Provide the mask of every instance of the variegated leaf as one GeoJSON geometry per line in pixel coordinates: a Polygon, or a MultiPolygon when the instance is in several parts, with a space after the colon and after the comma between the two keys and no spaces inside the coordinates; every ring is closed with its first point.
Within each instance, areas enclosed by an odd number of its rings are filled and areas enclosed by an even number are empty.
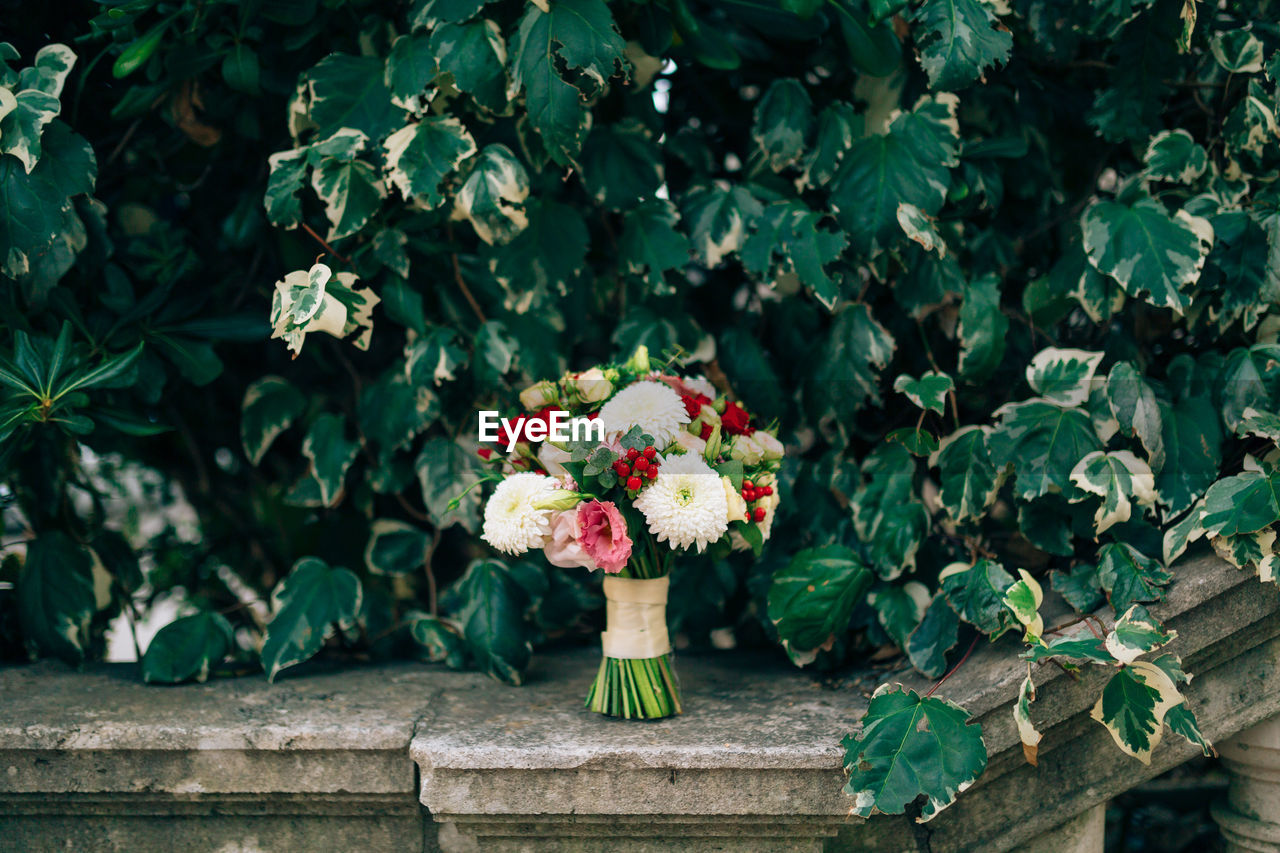
{"type": "MultiPolygon", "coordinates": [[[[1101,497],[1102,502],[1094,516],[1095,532],[1100,534],[1114,525],[1129,520],[1131,515],[1131,496],[1142,506],[1153,508],[1156,499],[1155,478],[1149,466],[1130,452],[1123,451],[1096,451],[1084,457],[1072,471],[1071,480],[1083,492],[1101,497]]],[[[1084,500],[1083,496],[1072,501],[1084,500]]]]}
{"type": "Polygon", "coordinates": [[[1106,648],[1116,660],[1123,664],[1132,663],[1140,656],[1163,646],[1177,637],[1177,631],[1166,631],[1143,606],[1135,604],[1128,609],[1116,622],[1113,630],[1108,633],[1105,639],[1106,648]]]}

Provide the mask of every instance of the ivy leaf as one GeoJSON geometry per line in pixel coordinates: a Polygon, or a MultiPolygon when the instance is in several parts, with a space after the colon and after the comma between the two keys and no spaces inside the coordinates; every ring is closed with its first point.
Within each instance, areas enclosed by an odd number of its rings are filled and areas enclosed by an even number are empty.
{"type": "Polygon", "coordinates": [[[411,384],[424,385],[429,381],[436,386],[455,380],[457,371],[466,365],[468,360],[467,353],[455,344],[456,335],[451,329],[436,327],[426,332],[422,337],[411,339],[406,347],[404,371],[411,384]]]}
{"type": "Polygon", "coordinates": [[[358,577],[345,568],[331,568],[322,559],[306,556],[295,563],[289,575],[278,583],[272,593],[273,617],[267,628],[261,652],[261,661],[270,682],[284,669],[310,659],[319,651],[335,627],[344,631],[353,627],[361,607],[362,587],[358,577]]]}
{"type": "Polygon", "coordinates": [[[651,199],[663,182],[662,153],[647,127],[635,119],[625,119],[619,122],[594,128],[588,136],[582,152],[581,164],[583,181],[595,200],[611,210],[627,209],[643,199],[651,199]]]}
{"type": "Polygon", "coordinates": [[[922,32],[916,38],[922,66],[929,78],[930,88],[937,90],[951,91],[963,88],[980,78],[987,69],[1007,62],[1012,45],[1012,35],[998,20],[987,5],[979,0],[925,0],[912,15],[911,20],[922,32]]]}
{"type": "Polygon", "coordinates": [[[528,114],[553,160],[562,165],[573,165],[581,147],[587,124],[583,95],[600,91],[613,75],[626,70],[625,43],[619,35],[609,7],[601,0],[554,0],[545,11],[536,4],[529,4],[520,22],[514,46],[513,67],[513,85],[524,90],[528,114]],[[564,78],[557,66],[578,77],[587,87],[582,90],[564,78]]]}
{"type": "Polygon", "coordinates": [[[1277,121],[1271,99],[1257,80],[1250,80],[1244,96],[1230,113],[1223,125],[1223,136],[1227,143],[1227,150],[1235,155],[1244,152],[1259,158],[1263,157],[1268,145],[1280,135],[1280,125],[1277,121]]]}
{"type": "Polygon", "coordinates": [[[907,237],[918,244],[927,252],[935,252],[940,256],[946,256],[947,246],[934,221],[913,204],[903,203],[897,207],[897,220],[907,237]]]}
{"type": "Polygon", "coordinates": [[[454,23],[467,20],[477,15],[490,0],[415,0],[409,15],[409,21],[412,29],[435,29],[440,23],[454,23]]]}
{"type": "Polygon", "coordinates": [[[667,292],[664,273],[670,270],[680,270],[689,263],[691,246],[688,239],[676,228],[680,216],[671,202],[665,199],[654,199],[642,203],[625,214],[622,234],[619,239],[619,260],[628,274],[641,276],[655,294],[667,292]]]}
{"type": "Polygon", "coordinates": [[[875,24],[867,14],[866,6],[859,0],[832,0],[829,9],[836,18],[849,51],[849,57],[855,68],[864,73],[876,77],[891,76],[901,65],[901,47],[890,22],[885,21],[875,24]]]}
{"type": "Polygon", "coordinates": [[[945,411],[945,403],[947,394],[954,389],[954,383],[950,376],[934,371],[924,373],[918,380],[907,374],[902,374],[895,380],[894,390],[904,394],[919,408],[942,415],[945,411]]]}
{"type": "Polygon", "coordinates": [[[405,34],[396,37],[386,61],[383,81],[391,93],[393,102],[405,109],[411,109],[415,104],[414,99],[422,94],[435,75],[436,62],[429,45],[428,36],[419,34],[405,34]]]}
{"type": "Polygon", "coordinates": [[[1171,514],[1179,514],[1192,505],[1217,478],[1222,459],[1221,450],[1223,435],[1221,419],[1209,399],[1193,397],[1181,400],[1172,405],[1161,402],[1161,437],[1167,458],[1157,477],[1157,489],[1162,504],[1167,505],[1171,514]]]}
{"type": "Polygon", "coordinates": [[[453,616],[461,627],[469,650],[483,671],[502,682],[520,685],[532,654],[532,646],[524,616],[531,603],[527,592],[504,563],[490,559],[473,561],[463,576],[451,588],[450,593],[457,603],[453,616]]]}
{"type": "Polygon", "coordinates": [[[830,182],[846,152],[851,148],[855,139],[862,135],[863,118],[852,105],[842,101],[836,101],[826,106],[818,116],[813,141],[809,153],[805,159],[802,180],[804,186],[824,186],[830,182]]]}
{"type": "Polygon", "coordinates": [[[56,118],[60,111],[60,104],[57,97],[37,89],[26,89],[15,93],[13,102],[0,121],[0,153],[12,155],[19,160],[28,174],[34,170],[42,155],[41,137],[46,126],[56,118]]]}
{"type": "Polygon", "coordinates": [[[1091,716],[1106,727],[1121,750],[1146,764],[1150,763],[1151,753],[1161,740],[1166,713],[1184,700],[1167,674],[1153,664],[1139,661],[1122,668],[1111,678],[1091,712],[1091,716]]]}
{"type": "Polygon", "coordinates": [[[1166,631],[1142,605],[1134,604],[1125,611],[1105,638],[1105,648],[1120,664],[1130,664],[1143,654],[1150,652],[1172,641],[1177,635],[1176,631],[1166,631]]]}
{"type": "Polygon", "coordinates": [[[520,314],[529,312],[541,295],[553,291],[564,296],[583,268],[590,240],[589,232],[577,208],[549,200],[536,199],[529,202],[525,209],[529,224],[507,243],[495,250],[491,265],[493,274],[507,292],[506,307],[520,314]]]}
{"type": "Polygon", "coordinates": [[[959,370],[961,376],[973,383],[980,383],[990,376],[999,365],[1004,355],[1009,322],[1001,310],[999,280],[994,274],[988,274],[964,285],[959,324],[960,353],[959,370]]]}
{"type": "Polygon", "coordinates": [[[921,623],[930,602],[928,589],[918,582],[913,581],[898,585],[882,583],[866,595],[867,602],[876,612],[878,621],[895,644],[904,651],[908,648],[908,639],[921,623]]]}
{"type": "Polygon", "coordinates": [[[1014,705],[1014,712],[1015,724],[1018,730],[1025,760],[1033,766],[1038,765],[1038,745],[1042,738],[1041,734],[1035,727],[1030,716],[1030,704],[1035,698],[1035,687],[1029,674],[1024,680],[1020,689],[1019,696],[1014,705]]]}
{"type": "Polygon", "coordinates": [[[358,454],[360,445],[356,442],[348,441],[344,436],[346,421],[341,415],[323,414],[313,422],[302,445],[302,453],[311,463],[310,473],[315,479],[320,488],[320,499],[323,505],[328,507],[335,506],[341,497],[346,472],[358,454]]]}
{"type": "Polygon", "coordinates": [[[23,636],[29,645],[43,654],[53,655],[74,666],[78,666],[84,658],[90,641],[90,623],[98,608],[98,594],[92,556],[64,533],[53,530],[41,534],[30,544],[18,578],[17,600],[23,636]]]}
{"type": "Polygon", "coordinates": [[[1137,499],[1140,505],[1152,508],[1156,500],[1155,479],[1149,466],[1129,451],[1095,451],[1082,458],[1072,471],[1071,480],[1081,491],[1103,498],[1094,518],[1095,533],[1100,534],[1114,525],[1129,520],[1131,513],[1130,497],[1137,499]]]}
{"type": "Polygon", "coordinates": [[[819,651],[831,647],[837,633],[845,630],[854,607],[859,603],[874,577],[854,551],[837,544],[799,551],[785,568],[774,575],[768,594],[768,617],[776,626],[780,639],[793,661],[800,667],[812,662],[819,651]]]}
{"type": "Polygon", "coordinates": [[[1209,40],[1210,49],[1215,59],[1221,67],[1233,74],[1262,72],[1263,66],[1263,46],[1256,36],[1246,29],[1217,31],[1209,40]]]}
{"type": "Polygon", "coordinates": [[[1113,367],[1106,381],[1105,391],[1109,408],[1123,434],[1137,437],[1146,451],[1152,469],[1160,471],[1165,465],[1165,450],[1161,409],[1152,388],[1131,362],[1120,362],[1113,367]]]}
{"type": "Polygon", "coordinates": [[[1203,291],[1216,292],[1218,304],[1210,308],[1210,316],[1223,330],[1239,320],[1246,331],[1254,327],[1265,312],[1265,306],[1280,299],[1280,282],[1270,282],[1266,274],[1269,249],[1266,232],[1244,211],[1236,211],[1216,215],[1211,219],[1216,235],[1215,245],[1208,258],[1200,286],[1203,291]]]}
{"type": "Polygon", "coordinates": [[[1144,157],[1147,178],[1186,184],[1191,184],[1205,172],[1208,164],[1208,155],[1204,148],[1196,142],[1189,132],[1179,129],[1162,131],[1151,138],[1144,157]]]}
{"type": "Polygon", "coordinates": [[[441,71],[450,74],[457,88],[470,95],[482,108],[499,113],[507,104],[506,46],[497,23],[484,19],[461,24],[444,24],[431,33],[430,50],[441,71]]]}
{"type": "Polygon", "coordinates": [[[922,794],[928,798],[918,822],[927,822],[948,806],[986,769],[987,754],[980,724],[970,723],[970,715],[961,707],[939,697],[922,696],[898,684],[886,684],[877,689],[862,720],[862,731],[856,738],[850,734],[841,741],[846,751],[844,762],[849,779],[843,791],[855,798],[851,813],[867,818],[875,811],[887,814],[902,814],[907,806],[922,794]]]}
{"type": "Polygon", "coordinates": [[[744,267],[759,276],[772,279],[776,260],[781,261],[780,268],[783,272],[794,273],[828,310],[834,308],[838,297],[838,287],[823,267],[839,257],[848,243],[840,229],[829,230],[821,225],[824,214],[809,209],[805,204],[793,200],[772,203],[755,219],[755,227],[742,246],[740,254],[744,267]]]}
{"type": "Polygon", "coordinates": [[[814,128],[813,103],[800,80],[787,78],[774,80],[756,105],[751,135],[772,171],[778,172],[799,162],[806,149],[806,142],[814,128]]]}
{"type": "Polygon", "coordinates": [[[76,55],[72,49],[66,45],[54,43],[44,46],[35,55],[32,65],[22,70],[14,90],[35,89],[55,97],[60,97],[67,78],[77,59],[76,55]]]}
{"type": "Polygon", "coordinates": [[[935,595],[925,611],[923,618],[907,640],[906,651],[913,666],[926,677],[937,678],[946,672],[946,655],[958,642],[959,617],[949,604],[944,593],[940,592],[935,595]]]}
{"type": "Polygon", "coordinates": [[[695,187],[685,193],[681,200],[681,211],[695,251],[706,267],[713,268],[725,257],[741,248],[749,229],[764,209],[745,186],[736,186],[727,188],[717,185],[695,187]]]}
{"type": "Polygon", "coordinates": [[[1005,592],[1003,603],[1025,629],[1024,641],[1031,643],[1038,642],[1043,631],[1043,620],[1038,611],[1043,602],[1043,593],[1040,584],[1024,569],[1018,569],[1020,577],[1005,592]]]}
{"type": "Polygon", "coordinates": [[[896,347],[893,337],[872,315],[866,303],[855,303],[836,312],[831,329],[823,346],[823,356],[814,369],[814,374],[804,390],[812,412],[831,414],[838,428],[851,422],[854,415],[869,398],[877,404],[881,401],[879,372],[887,365],[896,347]]]}
{"type": "Polygon", "coordinates": [[[437,207],[445,198],[439,191],[440,183],[467,158],[476,153],[475,142],[457,118],[428,118],[397,131],[385,140],[386,166],[391,184],[399,190],[406,201],[420,200],[429,208],[437,207]]]}
{"type": "Polygon", "coordinates": [[[475,489],[466,491],[481,480],[481,467],[477,459],[447,438],[434,438],[424,444],[415,464],[428,517],[438,531],[457,524],[473,535],[479,531],[480,492],[475,489]],[[459,502],[453,509],[449,506],[456,498],[459,502]]]}
{"type": "Polygon", "coordinates": [[[365,563],[370,572],[377,575],[404,576],[411,575],[424,566],[431,548],[432,539],[430,534],[411,524],[393,519],[380,519],[373,522],[364,554],[365,563]]]}
{"type": "Polygon", "coordinates": [[[1025,402],[1006,405],[1000,409],[1001,424],[989,437],[990,456],[998,469],[1012,464],[1016,475],[1016,492],[1022,499],[1027,500],[1046,494],[1052,489],[1067,491],[1070,486],[1070,477],[1078,462],[1091,452],[1102,448],[1088,415],[1078,409],[1064,408],[1038,399],[1025,402]]]}
{"type": "Polygon", "coordinates": [[[1046,348],[1034,356],[1026,371],[1027,381],[1036,392],[1047,401],[1063,406],[1081,406],[1088,398],[1091,391],[1094,373],[1104,357],[1103,353],[1069,349],[1046,348]]]}
{"type": "Polygon", "coordinates": [[[1020,657],[1032,663],[1051,658],[1064,658],[1075,661],[1088,661],[1106,664],[1114,664],[1115,660],[1106,649],[1103,640],[1091,635],[1079,638],[1069,637],[1054,639],[1045,644],[1034,645],[1020,657]]]}
{"type": "Polygon", "coordinates": [[[332,241],[354,234],[363,228],[378,210],[386,193],[385,186],[372,165],[358,159],[345,160],[335,157],[324,157],[312,172],[312,187],[325,206],[325,213],[331,225],[326,239],[332,241]]]}
{"type": "Polygon", "coordinates": [[[305,397],[283,377],[268,375],[254,382],[246,390],[241,409],[240,431],[242,444],[245,454],[254,466],[258,465],[274,440],[292,424],[305,408],[305,397]]]}
{"type": "Polygon", "coordinates": [[[141,661],[143,680],[147,683],[175,684],[194,679],[198,683],[208,679],[210,667],[219,664],[234,649],[234,631],[223,615],[212,611],[201,611],[195,614],[179,618],[160,629],[152,639],[141,661]]]}
{"type": "Polygon", "coordinates": [[[392,451],[406,448],[440,416],[439,398],[425,385],[414,385],[403,371],[393,366],[376,381],[365,387],[361,393],[357,408],[357,418],[362,435],[378,448],[383,458],[388,457],[392,451]]]}
{"type": "Polygon", "coordinates": [[[1261,344],[1248,348],[1237,348],[1231,352],[1222,371],[1221,400],[1222,417],[1229,429],[1234,430],[1239,426],[1247,409],[1271,410],[1272,387],[1276,387],[1278,355],[1280,348],[1269,344],[1261,344]]]}
{"type": "Polygon", "coordinates": [[[1161,600],[1165,595],[1163,587],[1172,579],[1172,575],[1157,561],[1147,556],[1126,542],[1105,544],[1098,552],[1098,577],[1115,612],[1123,612],[1135,603],[1161,600]]]}
{"type": "Polygon", "coordinates": [[[895,243],[903,235],[897,216],[899,205],[907,202],[929,217],[938,214],[950,186],[950,167],[957,164],[958,130],[955,115],[957,100],[953,95],[942,94],[922,98],[911,111],[900,114],[890,125],[886,134],[868,136],[856,141],[842,159],[839,170],[829,185],[831,205],[840,224],[850,236],[853,247],[864,254],[872,254],[895,243]]]}
{"type": "Polygon", "coordinates": [[[301,203],[297,195],[304,185],[308,163],[308,148],[273,153],[268,159],[270,169],[268,182],[264,197],[264,205],[269,221],[276,226],[289,230],[298,227],[301,221],[301,203]]]}
{"type": "Polygon", "coordinates": [[[321,60],[307,74],[310,97],[309,117],[317,126],[317,136],[324,138],[343,128],[357,129],[376,142],[402,126],[403,114],[392,102],[392,94],[386,85],[384,62],[380,58],[333,53],[321,60]]]}
{"type": "Polygon", "coordinates": [[[1103,600],[1101,584],[1096,566],[1085,563],[1078,563],[1069,572],[1057,571],[1051,572],[1051,586],[1079,613],[1090,613],[1100,605],[1103,600]]]}
{"type": "Polygon", "coordinates": [[[405,621],[409,626],[411,639],[422,651],[422,655],[427,661],[443,663],[451,669],[464,669],[467,663],[467,648],[465,640],[450,622],[414,609],[405,615],[405,621]]]}
{"type": "Polygon", "coordinates": [[[981,559],[973,564],[958,562],[945,567],[939,574],[939,582],[949,602],[963,620],[994,639],[1014,626],[1013,614],[1004,605],[1005,593],[1014,583],[1013,577],[995,560],[981,559]]]}
{"type": "Polygon", "coordinates": [[[1190,298],[1182,289],[1197,281],[1213,241],[1213,230],[1208,221],[1180,210],[1171,218],[1161,203],[1143,194],[1131,199],[1123,193],[1116,201],[1097,201],[1081,215],[1084,249],[1093,267],[1117,281],[1127,293],[1159,307],[1167,307],[1183,313],[1190,305],[1190,298]]]}
{"type": "Polygon", "coordinates": [[[953,521],[979,520],[994,500],[1002,479],[992,461],[988,446],[988,438],[992,430],[987,426],[970,425],[962,428],[941,440],[938,450],[930,457],[930,465],[939,468],[941,490],[940,499],[953,521]]]}
{"type": "Polygon", "coordinates": [[[1247,471],[1217,481],[1206,491],[1200,523],[1209,536],[1233,536],[1256,532],[1280,521],[1280,472],[1265,473],[1258,471],[1247,471]]]}
{"type": "Polygon", "coordinates": [[[481,150],[471,171],[457,197],[458,208],[471,222],[478,236],[489,245],[508,242],[528,225],[528,220],[522,205],[529,193],[528,174],[507,146],[492,143],[481,150]]]}

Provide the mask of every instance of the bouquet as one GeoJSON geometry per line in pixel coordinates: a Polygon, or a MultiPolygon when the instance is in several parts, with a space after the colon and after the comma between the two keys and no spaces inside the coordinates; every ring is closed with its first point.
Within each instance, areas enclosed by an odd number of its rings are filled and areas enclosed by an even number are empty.
{"type": "Polygon", "coordinates": [[[603,571],[607,624],[602,636],[603,660],[585,703],[592,711],[624,718],[655,719],[682,713],[678,683],[672,668],[666,614],[669,577],[675,552],[720,548],[758,551],[768,537],[780,499],[776,475],[784,448],[773,433],[755,424],[746,409],[701,378],[684,378],[652,364],[643,346],[625,363],[601,366],[530,386],[519,397],[527,412],[513,419],[497,418],[497,412],[481,412],[481,440],[497,441],[500,452],[484,449],[481,453],[501,466],[503,477],[485,506],[482,538],[498,550],[515,556],[539,548],[553,566],[603,571]]]}

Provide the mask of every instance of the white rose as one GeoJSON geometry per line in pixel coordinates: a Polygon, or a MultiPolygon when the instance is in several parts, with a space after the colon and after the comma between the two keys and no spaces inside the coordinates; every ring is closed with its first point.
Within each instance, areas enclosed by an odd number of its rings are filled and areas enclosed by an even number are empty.
{"type": "Polygon", "coordinates": [[[581,401],[589,403],[600,402],[609,398],[613,391],[613,385],[600,368],[596,367],[578,374],[571,380],[570,385],[581,401]]]}
{"type": "Polygon", "coordinates": [[[725,491],[728,508],[727,522],[731,523],[737,521],[745,521],[747,517],[747,505],[745,500],[734,486],[730,477],[724,476],[721,481],[725,491]]]}
{"type": "Polygon", "coordinates": [[[558,395],[555,383],[544,380],[526,388],[519,395],[520,403],[529,411],[537,411],[546,406],[557,402],[558,395]]]}
{"type": "Polygon", "coordinates": [[[763,459],[764,451],[754,439],[755,434],[735,436],[730,451],[730,458],[741,460],[745,466],[757,466],[763,459]]]}
{"type": "Polygon", "coordinates": [[[539,463],[549,476],[556,478],[562,478],[570,474],[563,464],[571,459],[570,453],[557,447],[549,442],[543,442],[539,447],[536,456],[539,463]]]}
{"type": "Polygon", "coordinates": [[[706,441],[698,436],[684,430],[681,430],[676,433],[674,443],[687,452],[702,455],[706,447],[706,441]]]}

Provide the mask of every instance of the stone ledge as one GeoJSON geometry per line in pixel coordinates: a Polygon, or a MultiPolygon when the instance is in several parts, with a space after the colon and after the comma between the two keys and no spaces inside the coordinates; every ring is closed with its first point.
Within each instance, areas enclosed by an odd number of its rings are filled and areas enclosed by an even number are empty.
{"type": "MultiPolygon", "coordinates": [[[[838,740],[862,716],[870,687],[889,676],[921,689],[928,683],[907,674],[868,673],[831,690],[782,661],[737,653],[678,656],[688,714],[671,720],[642,723],[603,719],[581,707],[599,652],[581,649],[538,654],[525,688],[507,688],[479,675],[405,663],[343,669],[308,666],[270,686],[260,676],[177,688],[146,687],[131,666],[97,668],[79,674],[51,662],[0,671],[0,849],[170,850],[177,836],[192,850],[283,851],[611,851],[666,853],[915,849],[912,830],[902,818],[848,819],[838,740]]],[[[978,715],[992,756],[987,773],[957,804],[928,825],[933,850],[1008,850],[1191,756],[1193,748],[1167,737],[1146,767],[1120,753],[1088,713],[1105,673],[1074,680],[1051,666],[1036,670],[1041,696],[1032,714],[1045,733],[1039,769],[1024,764],[1009,709],[1022,675],[1013,637],[977,651],[943,692],[978,715]]],[[[1280,711],[1280,593],[1211,557],[1179,564],[1168,599],[1154,610],[1181,635],[1173,646],[1197,677],[1188,692],[1209,736],[1219,740],[1280,711]]]]}

